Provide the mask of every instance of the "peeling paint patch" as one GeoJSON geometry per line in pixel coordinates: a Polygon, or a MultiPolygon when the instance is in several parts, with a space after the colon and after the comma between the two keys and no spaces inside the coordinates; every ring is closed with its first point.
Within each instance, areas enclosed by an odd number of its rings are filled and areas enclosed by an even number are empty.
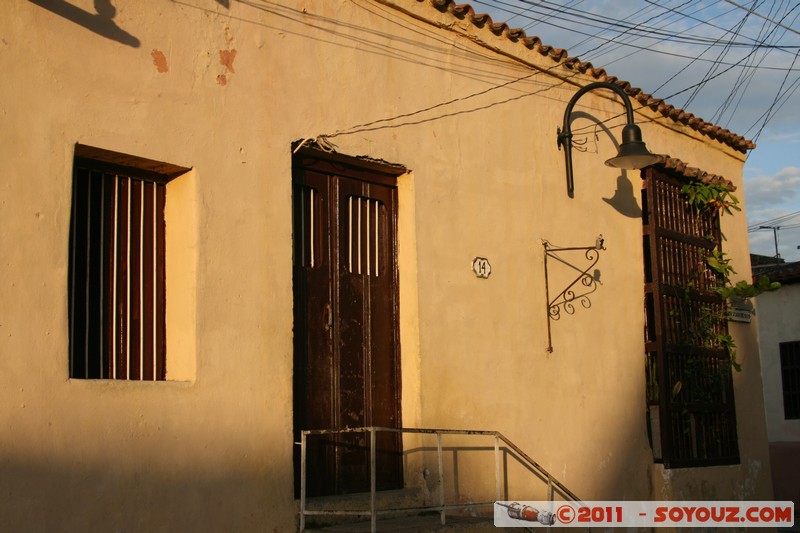
{"type": "Polygon", "coordinates": [[[153,63],[156,67],[159,73],[165,73],[169,71],[167,59],[163,52],[156,49],[152,49],[151,56],[153,59],[153,63]]]}
{"type": "Polygon", "coordinates": [[[235,73],[235,70],[233,66],[233,63],[237,53],[236,49],[230,50],[219,50],[220,62],[221,64],[226,67],[227,71],[231,73],[235,73]]]}

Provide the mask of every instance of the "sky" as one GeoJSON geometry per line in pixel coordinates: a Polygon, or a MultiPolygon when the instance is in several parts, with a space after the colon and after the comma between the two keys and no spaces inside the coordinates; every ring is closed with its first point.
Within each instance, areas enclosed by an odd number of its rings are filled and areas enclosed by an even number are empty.
{"type": "MultiPolygon", "coordinates": [[[[586,61],[679,108],[755,142],[758,148],[749,151],[744,169],[744,190],[734,193],[745,202],[751,252],[775,257],[777,241],[779,256],[787,261],[800,261],[800,0],[468,0],[477,13],[489,13],[495,22],[507,22],[512,28],[523,28],[528,36],[538,35],[544,44],[567,49],[570,56],[586,61]]],[[[688,163],[703,168],[701,163],[688,163]]]]}

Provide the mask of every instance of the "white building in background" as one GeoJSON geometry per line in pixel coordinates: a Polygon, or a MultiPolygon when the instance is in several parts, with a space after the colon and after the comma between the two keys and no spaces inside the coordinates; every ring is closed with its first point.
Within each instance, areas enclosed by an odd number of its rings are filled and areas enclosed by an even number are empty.
{"type": "Polygon", "coordinates": [[[781,282],[779,291],[763,293],[756,298],[756,311],[758,316],[760,348],[767,428],[774,493],[776,500],[793,500],[796,509],[800,509],[800,262],[786,263],[761,256],[753,256],[753,276],[767,275],[771,280],[781,282]]]}

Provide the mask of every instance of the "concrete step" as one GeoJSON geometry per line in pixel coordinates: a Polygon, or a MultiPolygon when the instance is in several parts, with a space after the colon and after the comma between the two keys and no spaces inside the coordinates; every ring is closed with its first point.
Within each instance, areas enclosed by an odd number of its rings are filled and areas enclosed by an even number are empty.
{"type": "MultiPolygon", "coordinates": [[[[365,510],[370,508],[370,492],[307,498],[306,505],[307,510],[365,510]]],[[[410,487],[401,489],[376,492],[376,506],[377,510],[388,509],[423,507],[426,503],[425,491],[421,488],[410,487]]]]}
{"type": "MultiPolygon", "coordinates": [[[[447,510],[445,524],[441,525],[441,517],[437,511],[419,509],[435,505],[431,500],[431,495],[423,488],[411,487],[397,490],[376,492],[376,509],[384,512],[378,516],[377,531],[382,532],[428,533],[450,531],[468,533],[498,532],[493,525],[493,510],[492,506],[447,510]]],[[[358,533],[371,532],[371,523],[368,515],[359,516],[326,514],[306,516],[306,531],[340,533],[358,533]]],[[[367,511],[370,507],[370,493],[357,493],[352,494],[310,498],[306,502],[306,509],[310,511],[367,511]]]]}
{"type": "MultiPolygon", "coordinates": [[[[306,502],[306,510],[311,511],[322,511],[326,512],[341,511],[368,511],[370,507],[370,493],[354,493],[350,494],[308,498],[306,502]]],[[[406,488],[398,490],[380,491],[376,493],[376,509],[380,511],[408,508],[420,508],[426,506],[424,490],[418,488],[406,488]]],[[[328,526],[365,521],[369,522],[368,515],[357,516],[349,515],[323,514],[325,515],[306,515],[306,529],[313,530],[328,526]]],[[[409,512],[401,513],[384,514],[382,518],[387,519],[408,516],[409,512]]]]}

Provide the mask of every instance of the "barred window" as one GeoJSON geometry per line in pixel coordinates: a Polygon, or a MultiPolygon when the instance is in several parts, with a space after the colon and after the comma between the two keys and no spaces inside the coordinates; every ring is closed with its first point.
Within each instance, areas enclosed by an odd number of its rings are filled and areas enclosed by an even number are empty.
{"type": "Polygon", "coordinates": [[[800,419],[800,341],[792,341],[779,344],[780,351],[782,386],[784,405],[784,418],[788,420],[793,419],[800,419]]]}
{"type": "Polygon", "coordinates": [[[681,191],[683,182],[654,168],[647,168],[643,193],[643,238],[645,277],[645,327],[647,404],[648,427],[655,460],[664,463],[666,468],[691,467],[739,463],[738,446],[730,355],[721,339],[727,337],[726,302],[714,292],[718,275],[707,266],[706,259],[722,241],[718,214],[698,214],[686,202],[681,191]]]}
{"type": "Polygon", "coordinates": [[[189,169],[81,145],[77,145],[74,158],[69,267],[69,318],[70,334],[69,367],[70,377],[84,379],[163,380],[166,376],[165,222],[166,182],[189,169]]]}

